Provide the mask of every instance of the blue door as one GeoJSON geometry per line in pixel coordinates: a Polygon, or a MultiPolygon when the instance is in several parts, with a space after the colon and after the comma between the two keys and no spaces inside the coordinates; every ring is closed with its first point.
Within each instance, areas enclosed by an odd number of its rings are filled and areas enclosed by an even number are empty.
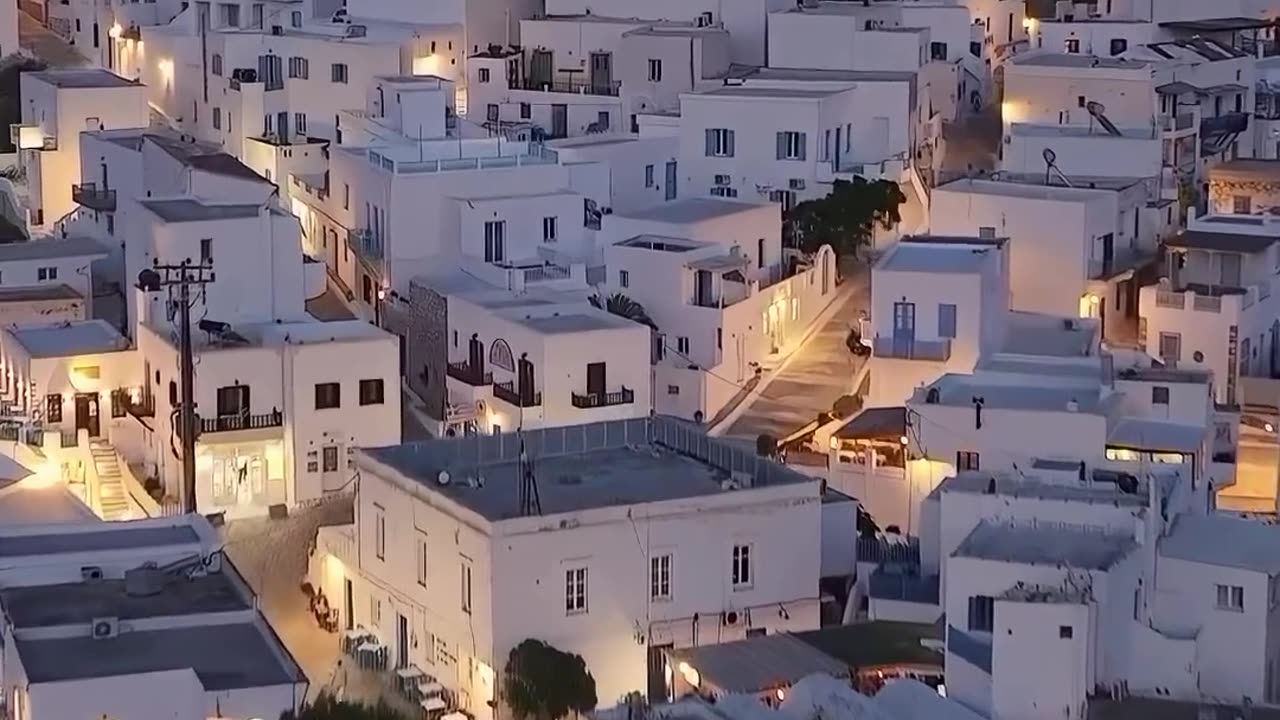
{"type": "Polygon", "coordinates": [[[894,314],[893,335],[894,355],[900,357],[906,357],[912,354],[915,336],[915,303],[897,302],[894,305],[894,314]]]}

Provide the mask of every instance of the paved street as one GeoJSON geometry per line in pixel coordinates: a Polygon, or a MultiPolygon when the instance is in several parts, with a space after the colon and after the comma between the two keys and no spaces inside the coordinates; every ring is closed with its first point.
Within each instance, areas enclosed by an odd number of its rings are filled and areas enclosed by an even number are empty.
{"type": "Polygon", "coordinates": [[[754,441],[759,434],[764,433],[781,436],[814,419],[819,412],[829,411],[838,398],[852,391],[851,384],[862,360],[849,352],[845,343],[849,329],[857,324],[860,311],[869,305],[869,273],[863,268],[845,280],[851,287],[842,305],[824,326],[812,335],[791,357],[780,371],[724,433],[725,437],[754,441]]]}
{"type": "Polygon", "coordinates": [[[19,43],[28,53],[44,61],[52,68],[73,68],[89,65],[88,60],[71,45],[60,37],[51,32],[24,12],[19,11],[19,43]]]}

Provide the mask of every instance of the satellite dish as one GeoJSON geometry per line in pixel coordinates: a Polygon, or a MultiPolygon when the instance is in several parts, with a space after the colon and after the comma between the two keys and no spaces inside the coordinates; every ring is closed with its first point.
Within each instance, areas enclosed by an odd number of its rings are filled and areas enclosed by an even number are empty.
{"type": "Polygon", "coordinates": [[[441,470],[437,476],[437,481],[439,485],[444,486],[448,485],[450,482],[450,476],[447,470],[441,470]]]}
{"type": "Polygon", "coordinates": [[[1050,148],[1045,148],[1042,152],[1042,156],[1047,164],[1052,165],[1056,162],[1056,153],[1050,148]]]}

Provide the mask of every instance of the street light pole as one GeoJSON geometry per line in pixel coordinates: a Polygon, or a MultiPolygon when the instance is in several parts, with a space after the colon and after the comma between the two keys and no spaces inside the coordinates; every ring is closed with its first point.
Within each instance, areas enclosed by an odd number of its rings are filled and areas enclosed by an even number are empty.
{"type": "Polygon", "coordinates": [[[143,291],[156,292],[163,288],[168,289],[171,300],[176,291],[176,309],[179,314],[179,343],[181,392],[179,430],[181,445],[183,480],[182,499],[184,512],[197,513],[195,465],[195,444],[197,436],[197,419],[194,396],[194,365],[190,315],[192,286],[202,287],[215,280],[211,262],[204,260],[197,264],[188,259],[176,265],[155,262],[152,269],[143,270],[138,276],[138,285],[143,291]]]}

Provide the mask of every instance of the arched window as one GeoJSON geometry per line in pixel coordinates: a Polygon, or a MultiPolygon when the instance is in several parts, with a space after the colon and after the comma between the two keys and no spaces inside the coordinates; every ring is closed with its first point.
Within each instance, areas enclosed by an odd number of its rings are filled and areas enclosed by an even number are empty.
{"type": "Polygon", "coordinates": [[[500,368],[509,372],[514,372],[515,368],[513,354],[508,344],[502,339],[497,339],[492,343],[489,354],[489,364],[494,367],[500,368]]]}

